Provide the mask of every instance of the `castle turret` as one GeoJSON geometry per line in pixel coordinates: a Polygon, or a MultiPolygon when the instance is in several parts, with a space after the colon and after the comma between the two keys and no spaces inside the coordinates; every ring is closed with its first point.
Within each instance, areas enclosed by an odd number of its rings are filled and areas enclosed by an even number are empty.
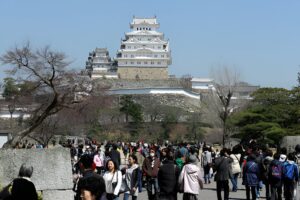
{"type": "Polygon", "coordinates": [[[106,77],[111,73],[116,71],[116,70],[110,57],[109,54],[108,50],[105,48],[96,48],[93,52],[89,53],[89,56],[87,61],[86,62],[86,69],[91,78],[103,78],[104,76],[106,77]]]}

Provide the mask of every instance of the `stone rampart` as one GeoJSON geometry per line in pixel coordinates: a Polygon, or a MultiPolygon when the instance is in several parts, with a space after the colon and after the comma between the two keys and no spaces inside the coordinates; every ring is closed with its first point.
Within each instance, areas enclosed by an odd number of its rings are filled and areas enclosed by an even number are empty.
{"type": "Polygon", "coordinates": [[[180,79],[176,79],[158,80],[140,80],[120,79],[99,79],[98,81],[104,85],[105,85],[111,89],[126,89],[145,88],[182,88],[181,82],[180,79]]]}
{"type": "Polygon", "coordinates": [[[159,68],[140,67],[139,67],[119,67],[117,72],[119,77],[122,79],[134,79],[134,80],[138,78],[139,79],[168,79],[168,69],[167,67],[159,68]]]}
{"type": "Polygon", "coordinates": [[[43,200],[58,199],[66,200],[73,199],[73,194],[72,189],[73,185],[72,180],[72,171],[70,154],[68,149],[62,148],[56,148],[52,149],[0,149],[0,183],[3,187],[8,184],[15,178],[18,176],[19,169],[22,163],[27,163],[32,165],[34,169],[31,179],[35,186],[38,191],[42,191],[43,195],[43,200]]]}

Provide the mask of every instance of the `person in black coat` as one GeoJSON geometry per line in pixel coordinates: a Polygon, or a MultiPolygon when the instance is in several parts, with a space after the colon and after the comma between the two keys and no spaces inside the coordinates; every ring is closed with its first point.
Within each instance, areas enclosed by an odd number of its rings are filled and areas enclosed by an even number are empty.
{"type": "Polygon", "coordinates": [[[109,156],[111,159],[112,160],[116,163],[117,166],[116,166],[118,170],[121,163],[121,161],[120,152],[116,149],[119,147],[115,144],[114,144],[112,149],[109,153],[109,156]]]}
{"type": "Polygon", "coordinates": [[[177,181],[179,176],[180,170],[175,164],[174,161],[174,157],[173,152],[168,149],[166,149],[166,158],[162,163],[160,168],[158,172],[158,182],[160,190],[159,199],[162,200],[177,200],[177,181]]]}
{"type": "Polygon", "coordinates": [[[39,198],[38,197],[35,186],[31,181],[30,178],[32,175],[33,171],[33,167],[24,163],[24,164],[21,165],[19,172],[19,177],[13,180],[12,184],[11,197],[12,200],[36,200],[39,198]]]}

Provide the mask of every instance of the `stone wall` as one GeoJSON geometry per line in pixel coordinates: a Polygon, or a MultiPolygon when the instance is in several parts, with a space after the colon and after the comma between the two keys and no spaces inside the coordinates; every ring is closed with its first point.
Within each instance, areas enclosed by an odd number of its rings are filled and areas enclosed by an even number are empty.
{"type": "Polygon", "coordinates": [[[284,137],[283,138],[281,143],[281,147],[286,147],[289,153],[290,152],[294,152],[295,148],[296,145],[299,144],[300,144],[300,136],[286,136],[284,137]]]}
{"type": "Polygon", "coordinates": [[[182,85],[180,79],[175,79],[155,80],[142,80],[124,79],[97,79],[98,83],[103,85],[111,89],[129,89],[148,88],[182,88],[182,85]]]}
{"type": "Polygon", "coordinates": [[[150,80],[168,79],[168,68],[156,68],[138,67],[119,67],[117,72],[120,79],[150,79],[150,80]]]}
{"type": "Polygon", "coordinates": [[[54,199],[58,200],[60,199],[65,200],[74,199],[72,188],[73,187],[72,178],[72,171],[70,154],[68,149],[62,148],[56,148],[52,149],[0,149],[0,185],[4,186],[8,184],[15,178],[18,176],[19,169],[22,163],[27,163],[32,165],[34,169],[31,179],[35,186],[38,191],[42,191],[43,195],[43,200],[50,200],[54,199]]]}

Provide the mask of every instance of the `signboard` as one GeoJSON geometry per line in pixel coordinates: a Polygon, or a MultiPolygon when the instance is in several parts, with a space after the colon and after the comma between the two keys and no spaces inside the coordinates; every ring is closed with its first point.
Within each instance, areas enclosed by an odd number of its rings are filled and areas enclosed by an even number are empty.
{"type": "Polygon", "coordinates": [[[2,147],[8,140],[8,133],[0,133],[0,148],[2,148],[2,147]]]}

